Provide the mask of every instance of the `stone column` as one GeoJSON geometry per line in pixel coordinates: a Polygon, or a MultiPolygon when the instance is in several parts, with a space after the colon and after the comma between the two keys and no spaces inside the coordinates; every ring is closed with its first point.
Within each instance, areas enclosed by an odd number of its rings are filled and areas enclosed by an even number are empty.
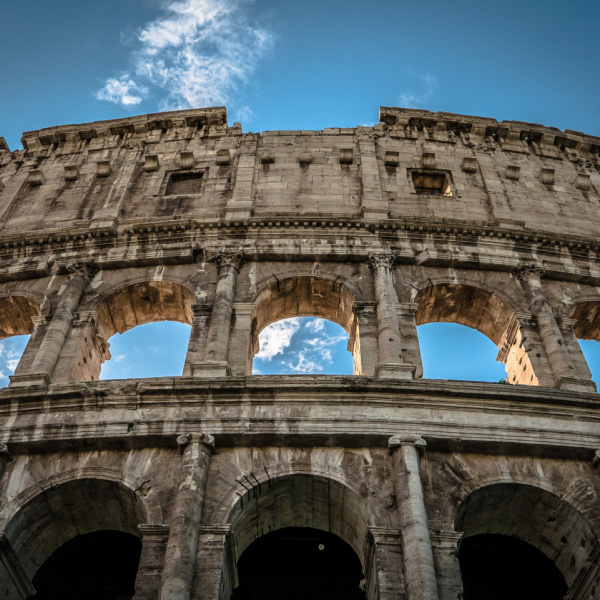
{"type": "Polygon", "coordinates": [[[12,600],[24,600],[36,594],[36,591],[21,565],[8,540],[4,535],[0,535],[0,582],[2,586],[1,590],[3,599],[12,600]]]}
{"type": "Polygon", "coordinates": [[[378,336],[376,310],[376,304],[371,302],[361,302],[355,301],[353,304],[353,325],[349,336],[348,349],[353,355],[354,360],[353,371],[354,375],[362,375],[374,378],[378,363],[378,336]]]}
{"type": "Polygon", "coordinates": [[[89,282],[93,279],[97,271],[92,262],[68,264],[66,268],[70,274],[65,288],[60,297],[57,307],[31,367],[30,374],[11,378],[11,386],[30,385],[34,383],[47,384],[51,381],[53,371],[62,350],[66,338],[71,328],[74,313],[78,307],[89,282]]]}
{"type": "Polygon", "coordinates": [[[403,356],[407,363],[414,366],[415,370],[414,377],[420,379],[423,375],[423,369],[417,330],[416,319],[416,315],[418,308],[418,304],[414,303],[397,304],[397,311],[402,342],[404,349],[403,356]]]}
{"type": "Polygon", "coordinates": [[[374,283],[377,306],[379,361],[376,372],[377,377],[408,379],[414,379],[415,366],[404,363],[397,310],[397,297],[393,282],[392,271],[395,258],[392,254],[370,254],[369,258],[374,274],[374,283]]]}
{"type": "Polygon", "coordinates": [[[585,382],[590,382],[590,390],[592,392],[591,385],[595,385],[591,378],[591,373],[589,366],[583,353],[576,334],[575,333],[575,328],[577,320],[565,317],[560,317],[557,322],[566,345],[573,365],[576,376],[581,380],[585,382]]]}
{"type": "Polygon", "coordinates": [[[161,573],[165,560],[166,549],[169,532],[169,526],[159,525],[141,524],[138,526],[142,539],[142,550],[136,580],[134,600],[157,600],[160,589],[161,573]]]}
{"type": "Polygon", "coordinates": [[[206,350],[203,363],[196,365],[192,368],[192,374],[203,376],[227,376],[231,374],[231,370],[227,362],[227,358],[234,300],[239,270],[243,257],[241,252],[235,253],[218,253],[215,257],[218,267],[218,278],[213,305],[207,339],[206,350]]]}
{"type": "Polygon", "coordinates": [[[252,317],[254,310],[254,303],[234,303],[233,308],[232,329],[230,335],[229,353],[227,359],[233,376],[242,376],[251,374],[253,357],[250,344],[252,335],[252,317]]]}
{"type": "Polygon", "coordinates": [[[171,521],[165,561],[162,576],[160,600],[189,600],[190,596],[198,543],[200,521],[202,515],[204,494],[207,480],[210,457],[214,449],[214,438],[207,434],[192,433],[179,436],[177,442],[182,454],[181,477],[171,521]]]}
{"type": "Polygon", "coordinates": [[[582,381],[577,377],[561,332],[551,307],[547,300],[541,279],[544,270],[526,265],[519,267],[516,274],[528,300],[531,313],[535,316],[542,341],[554,378],[554,387],[575,391],[596,391],[592,381],[582,381]]]}
{"type": "Polygon", "coordinates": [[[196,572],[191,600],[224,600],[230,598],[233,587],[233,578],[235,567],[235,562],[229,534],[231,529],[230,525],[210,525],[200,527],[200,542],[196,565],[196,572]]]}
{"type": "Polygon", "coordinates": [[[30,372],[33,363],[40,345],[44,338],[48,328],[52,320],[52,316],[34,316],[31,318],[34,325],[34,329],[16,368],[14,375],[19,376],[30,372]]]}
{"type": "Polygon", "coordinates": [[[212,309],[212,305],[208,304],[192,304],[193,320],[184,367],[182,375],[187,376],[191,375],[194,368],[201,363],[205,355],[207,335],[209,326],[212,309]]]}
{"type": "Polygon", "coordinates": [[[11,463],[14,459],[8,448],[6,444],[0,442],[0,483],[1,481],[7,464],[11,463]]]}
{"type": "Polygon", "coordinates": [[[389,438],[389,446],[393,456],[396,495],[398,506],[402,539],[402,550],[407,600],[439,600],[437,582],[427,515],[419,468],[419,453],[425,450],[426,442],[422,438],[412,435],[402,435],[389,438]]]}
{"type": "Polygon", "coordinates": [[[362,194],[361,211],[364,219],[373,220],[382,220],[388,218],[390,209],[389,204],[383,192],[380,178],[379,167],[376,154],[376,142],[372,128],[366,128],[358,127],[356,130],[358,141],[358,145],[361,161],[360,168],[362,183],[362,194]]]}
{"type": "Polygon", "coordinates": [[[365,569],[365,587],[367,594],[367,598],[375,598],[379,600],[399,600],[404,599],[404,585],[401,560],[402,556],[401,543],[401,533],[396,529],[391,529],[375,527],[369,527],[367,558],[365,569]]]}
{"type": "Polygon", "coordinates": [[[439,596],[440,600],[455,600],[462,597],[463,590],[462,579],[458,557],[458,544],[463,533],[452,531],[436,531],[432,536],[432,543],[436,572],[438,574],[439,596]]]}

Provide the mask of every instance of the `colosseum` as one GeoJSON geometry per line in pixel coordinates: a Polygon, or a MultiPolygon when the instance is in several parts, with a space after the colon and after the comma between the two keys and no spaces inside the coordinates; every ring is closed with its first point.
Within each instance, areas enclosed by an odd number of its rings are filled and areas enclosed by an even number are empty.
{"type": "Polygon", "coordinates": [[[31,335],[8,388],[0,390],[0,594],[2,600],[123,600],[361,599],[366,600],[600,600],[600,402],[578,339],[600,340],[600,138],[529,123],[398,108],[380,108],[380,122],[372,127],[244,133],[239,123],[228,126],[224,107],[153,114],[25,132],[22,150],[11,151],[0,137],[0,335],[31,335]],[[309,315],[337,323],[348,333],[354,375],[251,375],[261,331],[277,320],[309,315]],[[498,347],[497,360],[506,365],[506,383],[424,379],[416,326],[434,322],[458,323],[479,330],[498,347]],[[163,319],[192,326],[181,376],[99,381],[101,365],[110,358],[109,337],[163,319]]]}

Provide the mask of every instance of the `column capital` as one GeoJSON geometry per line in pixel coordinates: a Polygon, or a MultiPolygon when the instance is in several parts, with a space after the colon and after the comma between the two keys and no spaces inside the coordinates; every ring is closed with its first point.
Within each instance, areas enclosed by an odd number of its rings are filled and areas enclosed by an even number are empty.
{"type": "Polygon", "coordinates": [[[93,280],[99,270],[96,264],[91,260],[89,261],[80,261],[68,263],[65,266],[70,278],[78,276],[82,277],[89,282],[93,280]]]}
{"type": "Polygon", "coordinates": [[[180,454],[182,454],[187,446],[191,443],[197,443],[206,447],[210,452],[214,451],[215,445],[214,437],[210,434],[198,433],[185,433],[179,435],[176,440],[180,454]]]}
{"type": "Polygon", "coordinates": [[[208,260],[214,260],[218,267],[219,273],[225,267],[232,266],[238,272],[244,258],[244,252],[240,250],[237,251],[219,251],[212,253],[208,256],[208,260]]]}
{"type": "Polygon", "coordinates": [[[371,269],[376,269],[382,267],[392,270],[396,260],[396,254],[389,252],[382,252],[380,253],[369,253],[368,258],[370,265],[371,269]]]}
{"type": "Polygon", "coordinates": [[[521,264],[513,271],[518,280],[522,283],[530,281],[532,279],[536,279],[541,280],[545,273],[545,269],[541,267],[531,264],[521,264]]]}
{"type": "Polygon", "coordinates": [[[0,443],[0,460],[2,460],[8,463],[14,461],[14,457],[5,443],[0,443]]]}
{"type": "Polygon", "coordinates": [[[427,447],[427,442],[421,436],[412,434],[403,434],[401,435],[394,435],[389,438],[388,445],[391,452],[402,446],[410,446],[415,447],[422,455],[427,447]]]}

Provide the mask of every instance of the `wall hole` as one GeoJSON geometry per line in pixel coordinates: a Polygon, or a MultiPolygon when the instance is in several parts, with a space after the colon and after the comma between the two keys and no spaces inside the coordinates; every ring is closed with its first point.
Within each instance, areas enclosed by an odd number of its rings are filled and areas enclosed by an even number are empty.
{"type": "Polygon", "coordinates": [[[499,350],[490,339],[478,331],[466,326],[454,323],[428,323],[417,328],[418,336],[424,371],[423,378],[498,382],[507,379],[505,365],[495,360],[499,350]]]}
{"type": "Polygon", "coordinates": [[[260,598],[284,598],[288,600],[302,600],[309,598],[316,600],[329,600],[339,598],[350,600],[365,600],[366,596],[360,585],[363,578],[360,561],[351,547],[336,535],[318,529],[297,527],[288,527],[264,535],[251,544],[243,553],[238,563],[239,586],[232,595],[232,600],[252,600],[260,598]]]}
{"type": "Polygon", "coordinates": [[[182,374],[191,329],[189,325],[172,321],[162,321],[140,325],[129,330],[122,334],[117,333],[109,339],[111,359],[103,364],[100,374],[100,380],[113,379],[177,376],[182,374]]]}
{"type": "Polygon", "coordinates": [[[29,335],[20,335],[5,338],[0,341],[0,388],[6,387],[10,384],[9,376],[14,374],[16,368],[31,336],[29,335]]]}
{"type": "Polygon", "coordinates": [[[328,374],[349,375],[353,374],[353,356],[347,349],[348,335],[342,327],[328,320],[314,317],[295,317],[277,321],[264,328],[259,335],[260,351],[254,356],[252,373],[257,375],[264,374],[328,374]]]}

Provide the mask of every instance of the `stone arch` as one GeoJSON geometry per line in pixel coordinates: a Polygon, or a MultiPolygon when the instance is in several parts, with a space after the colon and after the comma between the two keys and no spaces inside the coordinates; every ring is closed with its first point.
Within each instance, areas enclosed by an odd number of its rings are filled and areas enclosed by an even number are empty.
{"type": "Polygon", "coordinates": [[[570,312],[569,318],[574,320],[574,332],[577,338],[585,340],[594,340],[600,342],[600,297],[596,296],[580,300],[574,303],[570,312]]]}
{"type": "Polygon", "coordinates": [[[31,334],[34,328],[34,324],[32,318],[41,315],[41,303],[35,298],[28,294],[17,293],[13,294],[0,295],[0,339],[12,336],[31,334]]]}
{"type": "Polygon", "coordinates": [[[321,470],[308,466],[282,467],[269,467],[268,474],[255,473],[256,483],[250,490],[240,484],[231,488],[215,511],[212,520],[214,524],[230,524],[236,556],[240,555],[262,530],[266,532],[285,527],[301,526],[331,531],[346,541],[355,551],[363,564],[368,529],[372,524],[374,510],[370,507],[366,487],[357,480],[353,480],[340,470],[326,468],[321,470]],[[301,505],[304,509],[291,510],[301,505]],[[254,511],[259,519],[254,519],[254,511]],[[276,506],[275,500],[282,503],[276,506]]]}
{"type": "Polygon", "coordinates": [[[518,538],[535,547],[553,561],[561,572],[569,586],[573,585],[579,574],[585,570],[598,543],[597,536],[591,525],[584,516],[571,502],[541,486],[511,481],[502,481],[479,486],[469,492],[457,507],[454,522],[454,529],[462,534],[462,539],[483,534],[494,534],[518,538]]]}
{"type": "Polygon", "coordinates": [[[174,321],[192,325],[193,315],[192,306],[195,301],[194,293],[185,285],[179,282],[164,279],[152,280],[145,278],[132,278],[125,284],[104,291],[91,306],[83,305],[74,322],[73,332],[64,354],[68,359],[63,359],[57,368],[60,378],[75,381],[98,380],[102,363],[110,359],[108,339],[116,333],[123,333],[137,326],[152,322],[165,321],[174,321]]]}
{"type": "Polygon", "coordinates": [[[122,333],[136,326],[151,322],[166,320],[171,320],[191,325],[193,318],[192,306],[195,301],[194,293],[183,283],[169,279],[153,280],[140,277],[136,277],[117,287],[106,291],[100,295],[90,310],[94,311],[98,332],[106,339],[115,333],[122,333]]]}
{"type": "Polygon", "coordinates": [[[524,322],[528,320],[528,313],[518,313],[512,303],[506,295],[499,291],[480,284],[452,282],[445,280],[431,281],[430,285],[421,285],[413,301],[417,304],[416,322],[417,326],[433,322],[457,323],[475,329],[490,339],[498,348],[497,361],[505,363],[509,382],[530,385],[538,385],[539,381],[534,368],[531,355],[526,344],[528,336],[523,330],[524,322]]]}
{"type": "Polygon", "coordinates": [[[354,374],[362,374],[362,363],[360,355],[360,333],[355,308],[357,297],[357,290],[353,284],[340,276],[335,277],[331,274],[307,275],[298,274],[280,279],[272,277],[260,286],[255,296],[251,322],[251,329],[247,371],[251,372],[252,359],[259,351],[259,334],[267,326],[277,321],[288,318],[312,316],[329,320],[341,326],[349,335],[348,348],[354,356],[354,374]]]}
{"type": "Polygon", "coordinates": [[[43,481],[48,487],[43,487],[41,482],[24,492],[12,502],[5,514],[2,530],[4,543],[10,547],[17,563],[28,581],[32,581],[39,568],[62,545],[77,536],[98,531],[119,531],[139,537],[138,525],[148,521],[149,516],[146,506],[132,488],[124,483],[124,478],[112,477],[80,477],[69,476],[65,478],[62,474],[43,481]]]}

